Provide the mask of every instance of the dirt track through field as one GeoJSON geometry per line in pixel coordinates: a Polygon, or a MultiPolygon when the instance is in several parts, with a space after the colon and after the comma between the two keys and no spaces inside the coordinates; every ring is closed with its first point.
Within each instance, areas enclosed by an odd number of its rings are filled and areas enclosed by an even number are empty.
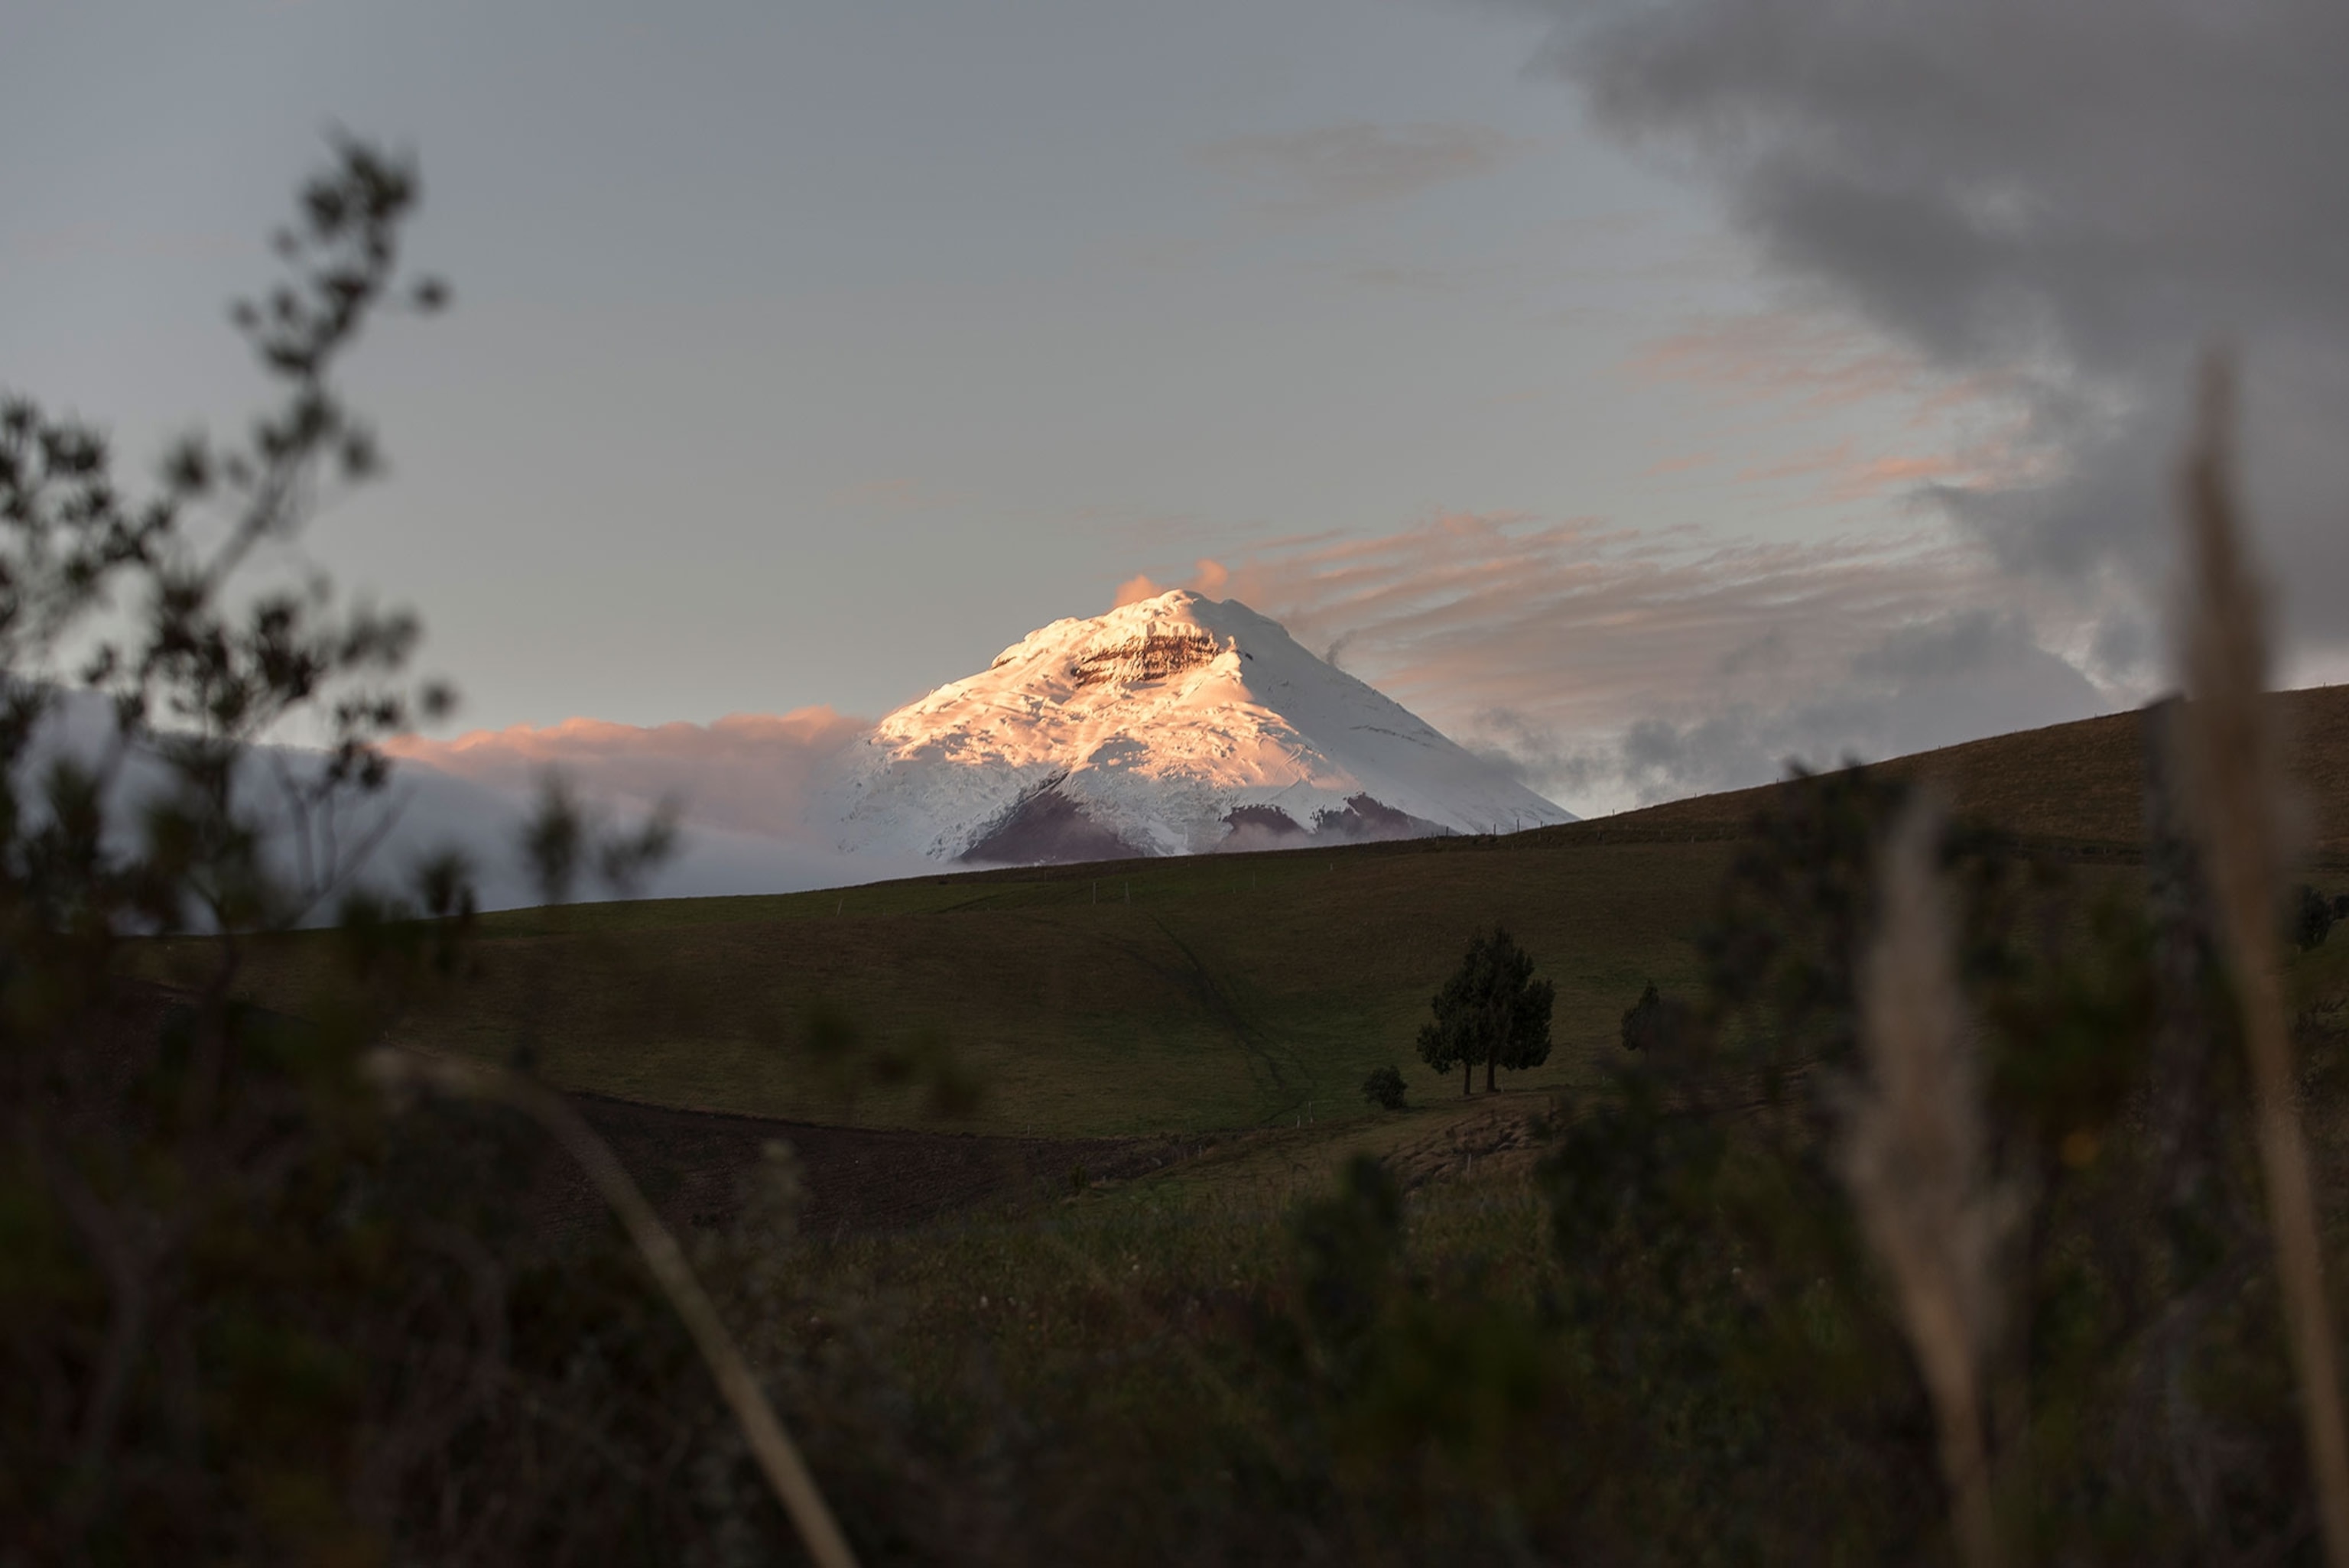
{"type": "MultiPolygon", "coordinates": [[[[1133,1177],[1166,1166],[1180,1154],[1176,1141],[1163,1138],[1100,1139],[1021,1138],[904,1130],[868,1130],[667,1109],[580,1093],[572,1101],[613,1149],[667,1221],[679,1230],[722,1225],[740,1210],[747,1177],[759,1167],[764,1144],[778,1140],[791,1145],[804,1193],[801,1225],[812,1236],[835,1237],[917,1226],[956,1211],[1070,1192],[1078,1183],[1133,1177]]],[[[538,1194],[543,1222],[559,1233],[600,1221],[601,1203],[575,1169],[550,1170],[538,1194]]]]}
{"type": "MultiPolygon", "coordinates": [[[[723,1225],[740,1211],[747,1181],[771,1139],[791,1145],[803,1190],[802,1227],[811,1236],[835,1238],[917,1227],[957,1213],[1034,1206],[1071,1193],[1079,1171],[1087,1184],[1130,1181],[1180,1165],[1195,1170],[1278,1158],[1280,1149],[1319,1150],[1318,1165],[1331,1160],[1328,1132],[1269,1129],[1207,1135],[1117,1139],[1024,1138],[907,1130],[869,1130],[668,1109],[576,1093],[572,1101],[609,1143],[668,1223],[681,1231],[723,1225]]],[[[1404,1186],[1412,1189],[1485,1170],[1530,1170],[1538,1153],[1547,1098],[1505,1096],[1467,1109],[1381,1150],[1404,1186]]],[[[543,1223],[558,1235],[602,1222],[602,1206],[582,1176],[566,1164],[543,1171],[534,1201],[543,1223]]]]}

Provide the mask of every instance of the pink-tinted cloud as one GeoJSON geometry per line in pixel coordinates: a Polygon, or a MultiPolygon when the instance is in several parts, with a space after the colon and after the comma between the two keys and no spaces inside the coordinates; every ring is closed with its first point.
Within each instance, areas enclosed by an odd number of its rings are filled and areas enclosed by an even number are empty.
{"type": "MultiPolygon", "coordinates": [[[[1648,345],[1623,366],[1637,380],[1689,387],[1736,407],[1734,424],[1773,431],[1765,460],[1748,460],[1734,475],[1743,485],[1806,481],[1804,501],[1820,507],[1844,506],[1930,491],[1992,490],[2041,476],[2050,454],[2027,438],[2028,412],[2019,375],[1951,373],[1856,323],[1816,312],[1776,310],[1704,318],[1648,345]]],[[[1667,479],[1702,465],[1702,458],[1668,458],[1651,466],[1642,477],[1667,479]]],[[[1725,430],[1713,439],[1736,444],[1725,430]]]]}
{"type": "Polygon", "coordinates": [[[1708,449],[1664,457],[1651,464],[1642,473],[1642,477],[1667,477],[1693,471],[1712,466],[1718,461],[1717,455],[1708,449]]]}
{"type": "Polygon", "coordinates": [[[1847,438],[1742,469],[1736,478],[1743,483],[1764,484],[1795,479],[1816,481],[1818,500],[1833,503],[1862,501],[1934,485],[1966,485],[1981,482],[1988,471],[1990,454],[1986,449],[1930,453],[1870,455],[1862,451],[1856,441],[1847,438]]]}
{"type": "Polygon", "coordinates": [[[1828,677],[1898,628],[1992,602],[1990,570],[1979,552],[1931,531],[1858,533],[1811,542],[1713,541],[1689,531],[1651,535],[1583,518],[1552,521],[1520,515],[1436,512],[1394,532],[1368,538],[1308,537],[1277,542],[1235,562],[1202,562],[1190,585],[1243,601],[1280,621],[1313,649],[1345,644],[1347,666],[1464,739],[1499,727],[1568,738],[1609,732],[1640,717],[1739,696],[1759,699],[1828,677]]]}
{"type": "Polygon", "coordinates": [[[1158,596],[1178,587],[1190,589],[1212,599],[1231,598],[1232,575],[1225,566],[1210,558],[1197,561],[1192,575],[1182,583],[1160,583],[1145,574],[1137,574],[1118,585],[1112,607],[1120,607],[1158,596]]]}
{"type": "Polygon", "coordinates": [[[827,766],[843,748],[870,728],[869,722],[819,706],[779,715],[732,714],[707,725],[677,722],[648,727],[577,717],[552,726],[473,731],[446,741],[408,737],[388,747],[395,756],[464,779],[512,791],[528,791],[549,768],[559,769],[590,796],[640,810],[666,798],[680,800],[688,821],[788,839],[805,836],[804,808],[824,781],[827,766]]]}
{"type": "Polygon", "coordinates": [[[1981,490],[2043,480],[2052,454],[2030,437],[2026,379],[2021,371],[1951,373],[1869,331],[1830,316],[1794,311],[1767,311],[1705,319],[1649,345],[1625,366],[1637,379],[1686,385],[1762,414],[1765,423],[1820,432],[1811,449],[1740,479],[1775,479],[1816,472],[1826,481],[1816,499],[1829,503],[1868,500],[1928,484],[1981,490]],[[1857,416],[1880,431],[1872,440],[1855,441],[1847,416],[1857,416]],[[1882,446],[1884,431],[1899,431],[1897,452],[1861,449],[1882,446]]]}
{"type": "Polygon", "coordinates": [[[1816,412],[1886,400],[1930,398],[1946,393],[1945,378],[1932,376],[1922,360],[1857,331],[1802,314],[1780,311],[1705,319],[1646,346],[1627,366],[1640,379],[1685,383],[1739,398],[1793,404],[1816,412]]]}
{"type": "Polygon", "coordinates": [[[1118,585],[1113,597],[1112,608],[1119,608],[1158,596],[1169,590],[1146,575],[1139,573],[1118,585]]]}
{"type": "Polygon", "coordinates": [[[1837,476],[1829,495],[1837,500],[1868,500],[1930,484],[1961,484],[1977,476],[1960,455],[1881,456],[1858,464],[1837,476]]]}
{"type": "Polygon", "coordinates": [[[1204,166],[1245,182],[1259,192],[1262,205],[1271,211],[1309,213],[1406,200],[1445,182],[1490,173],[1530,146],[1485,126],[1436,123],[1389,127],[1350,122],[1288,131],[1237,136],[1199,148],[1195,155],[1204,166]]]}
{"type": "MultiPolygon", "coordinates": [[[[1768,779],[1789,755],[1829,764],[1848,754],[1877,757],[2098,712],[2104,701],[2075,667],[2038,645],[2023,606],[1979,544],[1935,525],[1798,541],[1718,540],[1688,529],[1649,534],[1592,520],[1436,511],[1391,533],[1368,538],[1318,535],[1276,541],[1233,562],[1202,562],[1194,578],[1280,620],[1309,648],[1344,649],[1345,665],[1459,738],[1508,758],[1533,785],[1578,810],[1768,779]]],[[[1871,476],[1888,486],[1930,480],[1940,470],[1889,459],[1871,476]]],[[[1868,468],[1845,453],[1822,472],[1868,468]]]]}
{"type": "Polygon", "coordinates": [[[1826,446],[1785,454],[1764,463],[1752,465],[1741,470],[1737,477],[1742,483],[1764,483],[1791,479],[1813,479],[1848,470],[1857,460],[1853,441],[1847,438],[1826,446]]]}
{"type": "Polygon", "coordinates": [[[1185,585],[1209,598],[1221,600],[1231,596],[1232,575],[1223,564],[1211,559],[1202,559],[1196,562],[1194,574],[1185,585]]]}

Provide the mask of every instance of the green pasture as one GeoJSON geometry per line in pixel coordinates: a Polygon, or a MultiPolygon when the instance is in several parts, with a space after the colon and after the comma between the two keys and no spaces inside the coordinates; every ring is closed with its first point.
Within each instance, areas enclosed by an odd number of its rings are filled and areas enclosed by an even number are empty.
{"type": "MultiPolygon", "coordinates": [[[[1380,1064],[1402,1066],[1423,1110],[1458,1104],[1458,1086],[1419,1067],[1413,1042],[1432,995],[1479,924],[1506,923],[1557,989],[1552,1061],[1504,1084],[1535,1093],[1589,1080],[1596,1055],[1614,1049],[1620,1014],[1651,978],[1669,990],[1692,979],[1696,933],[1766,788],[1508,837],[950,874],[797,895],[626,903],[503,913],[482,919],[474,975],[398,1021],[393,1037],[416,1047],[525,1061],[558,1085],[664,1105],[873,1126],[919,1125],[926,1111],[914,1088],[851,1083],[807,1047],[811,1012],[825,1006],[859,1029],[864,1052],[946,1052],[984,1087],[974,1130],[1062,1135],[1319,1128],[1369,1119],[1358,1086],[1380,1064]]],[[[2133,876],[2143,787],[2138,717],[2127,713],[1924,754],[1887,767],[1941,778],[1964,814],[2021,832],[2101,875],[2133,876]]],[[[2349,841],[2349,774],[2327,762],[2349,748],[2349,692],[2328,688],[2278,698],[2313,824],[2318,881],[2336,877],[2349,841]]],[[[254,999],[296,1014],[332,1003],[331,938],[307,935],[262,944],[243,967],[254,999]]]]}
{"type": "MultiPolygon", "coordinates": [[[[868,1047],[943,1046],[984,1085],[978,1130],[1096,1135],[1323,1123],[1368,1117],[1359,1083],[1378,1064],[1402,1065],[1418,1102],[1459,1099],[1459,1079],[1428,1073],[1413,1048],[1429,998],[1480,923],[1506,923],[1557,989],[1551,1063],[1503,1082],[1522,1091],[1587,1080],[1594,1053],[1615,1048],[1619,1016],[1651,978],[1669,987],[1693,973],[1692,942],[1733,849],[1728,842],[1591,843],[1528,835],[1523,839],[1250,855],[956,875],[796,895],[634,903],[501,913],[483,918],[476,975],[396,1026],[399,1044],[503,1059],[521,1053],[557,1085],[678,1107],[872,1125],[916,1125],[923,1112],[912,1090],[847,1091],[802,1045],[811,1008],[825,1003],[859,1027],[868,1047]]],[[[326,938],[296,937],[265,945],[247,964],[245,989],[257,1001],[299,1014],[335,983],[326,938]]]]}

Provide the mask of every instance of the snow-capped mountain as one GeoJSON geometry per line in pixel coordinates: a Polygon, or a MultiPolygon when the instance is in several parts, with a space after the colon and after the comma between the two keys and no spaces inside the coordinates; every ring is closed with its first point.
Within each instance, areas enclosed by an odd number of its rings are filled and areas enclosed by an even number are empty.
{"type": "Polygon", "coordinates": [[[1006,649],[986,672],[950,684],[889,715],[852,752],[830,798],[843,847],[922,854],[939,860],[1021,863],[1181,854],[1345,840],[1496,831],[1576,820],[1371,687],[1306,651],[1280,625],[1241,604],[1177,590],[1093,618],[1060,620],[1006,649]]]}

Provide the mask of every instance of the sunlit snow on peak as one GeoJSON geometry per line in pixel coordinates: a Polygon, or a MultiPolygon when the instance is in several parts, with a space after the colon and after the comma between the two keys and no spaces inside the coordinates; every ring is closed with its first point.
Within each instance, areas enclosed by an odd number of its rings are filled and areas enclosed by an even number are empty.
{"type": "Polygon", "coordinates": [[[986,672],[945,686],[881,720],[833,793],[843,846],[913,851],[939,859],[1055,859],[1182,854],[1323,839],[1495,831],[1573,820],[1569,815],[1451,741],[1389,698],[1304,650],[1279,625],[1241,604],[1177,589],[1093,617],[1058,620],[1006,648],[986,672]]]}

